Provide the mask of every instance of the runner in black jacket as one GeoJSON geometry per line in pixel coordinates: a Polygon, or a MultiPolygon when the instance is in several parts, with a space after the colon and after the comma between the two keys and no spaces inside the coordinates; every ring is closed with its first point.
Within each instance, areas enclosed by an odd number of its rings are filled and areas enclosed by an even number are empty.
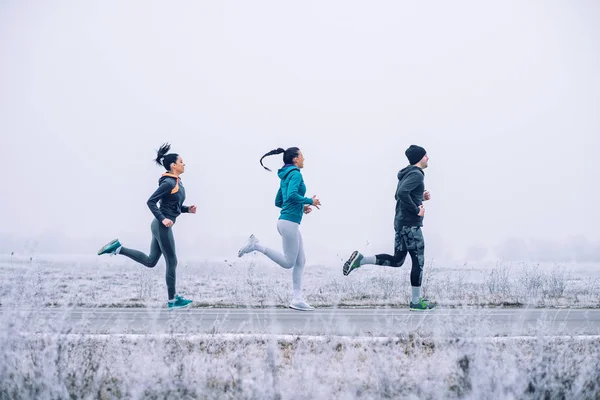
{"type": "Polygon", "coordinates": [[[147,267],[152,268],[156,265],[161,255],[164,255],[166,263],[166,281],[168,293],[168,308],[179,308],[188,306],[192,301],[176,294],[176,275],[177,259],[172,228],[181,213],[195,213],[197,207],[193,205],[188,207],[183,204],[186,197],[184,188],[180,178],[185,169],[185,165],[182,159],[178,154],[172,153],[168,154],[170,148],[170,144],[164,144],[159,150],[155,161],[167,170],[159,179],[159,186],[147,201],[147,205],[155,218],[151,222],[152,243],[149,256],[135,249],[123,247],[117,238],[98,250],[98,255],[107,254],[122,254],[147,267]]]}
{"type": "Polygon", "coordinates": [[[425,310],[435,308],[436,305],[421,297],[421,289],[424,261],[424,241],[421,229],[425,211],[422,202],[430,199],[430,193],[425,191],[424,180],[424,170],[428,165],[429,158],[424,148],[412,144],[405,152],[410,164],[398,172],[398,183],[395,196],[396,202],[394,226],[395,230],[395,246],[393,255],[381,254],[366,257],[355,250],[343,266],[343,274],[347,275],[354,270],[366,264],[395,267],[399,267],[404,264],[407,254],[410,254],[412,262],[411,277],[412,295],[410,310],[425,310]]]}

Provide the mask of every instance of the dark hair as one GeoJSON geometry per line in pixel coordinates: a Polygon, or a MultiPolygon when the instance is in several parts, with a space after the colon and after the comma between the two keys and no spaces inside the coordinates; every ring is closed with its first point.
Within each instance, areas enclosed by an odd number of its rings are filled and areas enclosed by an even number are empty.
{"type": "Polygon", "coordinates": [[[168,153],[171,147],[169,143],[163,143],[157,152],[157,156],[155,160],[156,164],[163,166],[168,172],[171,168],[171,164],[176,163],[178,159],[179,155],[175,153],[168,153]]]}
{"type": "Polygon", "coordinates": [[[299,152],[299,147],[291,147],[285,150],[282,148],[278,148],[267,153],[261,157],[260,162],[261,166],[267,170],[271,171],[268,167],[264,166],[262,162],[263,159],[268,156],[275,155],[283,153],[283,160],[284,164],[292,164],[294,158],[298,156],[299,152]]]}

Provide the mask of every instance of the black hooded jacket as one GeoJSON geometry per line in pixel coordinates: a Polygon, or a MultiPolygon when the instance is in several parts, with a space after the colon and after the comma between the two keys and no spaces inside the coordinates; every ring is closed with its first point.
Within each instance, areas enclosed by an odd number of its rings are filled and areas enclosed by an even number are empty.
{"type": "Polygon", "coordinates": [[[155,192],[150,197],[147,202],[148,207],[157,220],[161,221],[166,218],[175,222],[176,218],[182,213],[189,212],[189,207],[182,205],[186,197],[184,188],[182,184],[181,179],[176,176],[169,173],[164,173],[159,180],[159,185],[155,192]],[[160,203],[158,207],[156,203],[160,203]]]}
{"type": "Polygon", "coordinates": [[[423,202],[423,197],[425,189],[424,184],[424,171],[419,167],[411,165],[406,167],[399,171],[398,176],[398,183],[395,196],[396,202],[396,206],[394,226],[397,231],[403,226],[423,226],[423,217],[418,216],[419,211],[419,207],[423,202]]]}

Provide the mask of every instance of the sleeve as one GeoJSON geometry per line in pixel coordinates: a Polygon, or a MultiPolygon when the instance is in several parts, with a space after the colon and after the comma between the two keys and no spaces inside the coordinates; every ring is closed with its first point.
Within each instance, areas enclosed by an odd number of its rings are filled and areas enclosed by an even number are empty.
{"type": "Polygon", "coordinates": [[[183,205],[182,204],[181,211],[183,213],[189,213],[189,206],[183,205]]]}
{"type": "Polygon", "coordinates": [[[275,200],[275,206],[279,208],[281,208],[283,204],[283,199],[282,192],[281,188],[279,188],[275,200]]]}
{"type": "Polygon", "coordinates": [[[411,212],[415,215],[418,215],[419,211],[420,211],[418,206],[413,200],[409,194],[421,183],[421,174],[413,173],[407,176],[403,181],[398,184],[397,194],[398,198],[409,212],[411,212]]]}
{"type": "Polygon", "coordinates": [[[290,178],[289,183],[287,189],[286,197],[290,202],[300,204],[308,204],[312,205],[314,201],[310,198],[300,196],[298,192],[299,187],[302,182],[302,175],[298,172],[293,172],[290,178]]]}
{"type": "Polygon", "coordinates": [[[147,205],[150,210],[157,220],[161,221],[165,219],[165,217],[160,211],[157,205],[158,201],[166,195],[170,194],[171,190],[175,187],[174,181],[170,179],[165,179],[159,186],[156,190],[150,197],[147,201],[147,205]]]}

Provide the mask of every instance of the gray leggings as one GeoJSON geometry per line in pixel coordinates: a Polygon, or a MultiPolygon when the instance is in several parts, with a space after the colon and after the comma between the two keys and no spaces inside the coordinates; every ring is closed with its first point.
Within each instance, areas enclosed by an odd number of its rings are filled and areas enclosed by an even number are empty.
{"type": "Polygon", "coordinates": [[[166,266],[166,281],[168,292],[168,299],[173,300],[176,293],[176,272],[177,260],[173,233],[171,228],[166,228],[158,219],[153,219],[151,224],[152,240],[149,256],[137,250],[121,247],[120,254],[124,255],[137,262],[147,267],[152,268],[157,264],[161,254],[165,256],[166,266]]]}
{"type": "Polygon", "coordinates": [[[299,224],[289,221],[279,219],[277,225],[278,231],[282,237],[283,251],[284,255],[267,247],[262,252],[273,261],[285,269],[293,269],[293,286],[294,294],[300,296],[302,276],[305,263],[305,256],[302,236],[299,229],[299,224]]]}

